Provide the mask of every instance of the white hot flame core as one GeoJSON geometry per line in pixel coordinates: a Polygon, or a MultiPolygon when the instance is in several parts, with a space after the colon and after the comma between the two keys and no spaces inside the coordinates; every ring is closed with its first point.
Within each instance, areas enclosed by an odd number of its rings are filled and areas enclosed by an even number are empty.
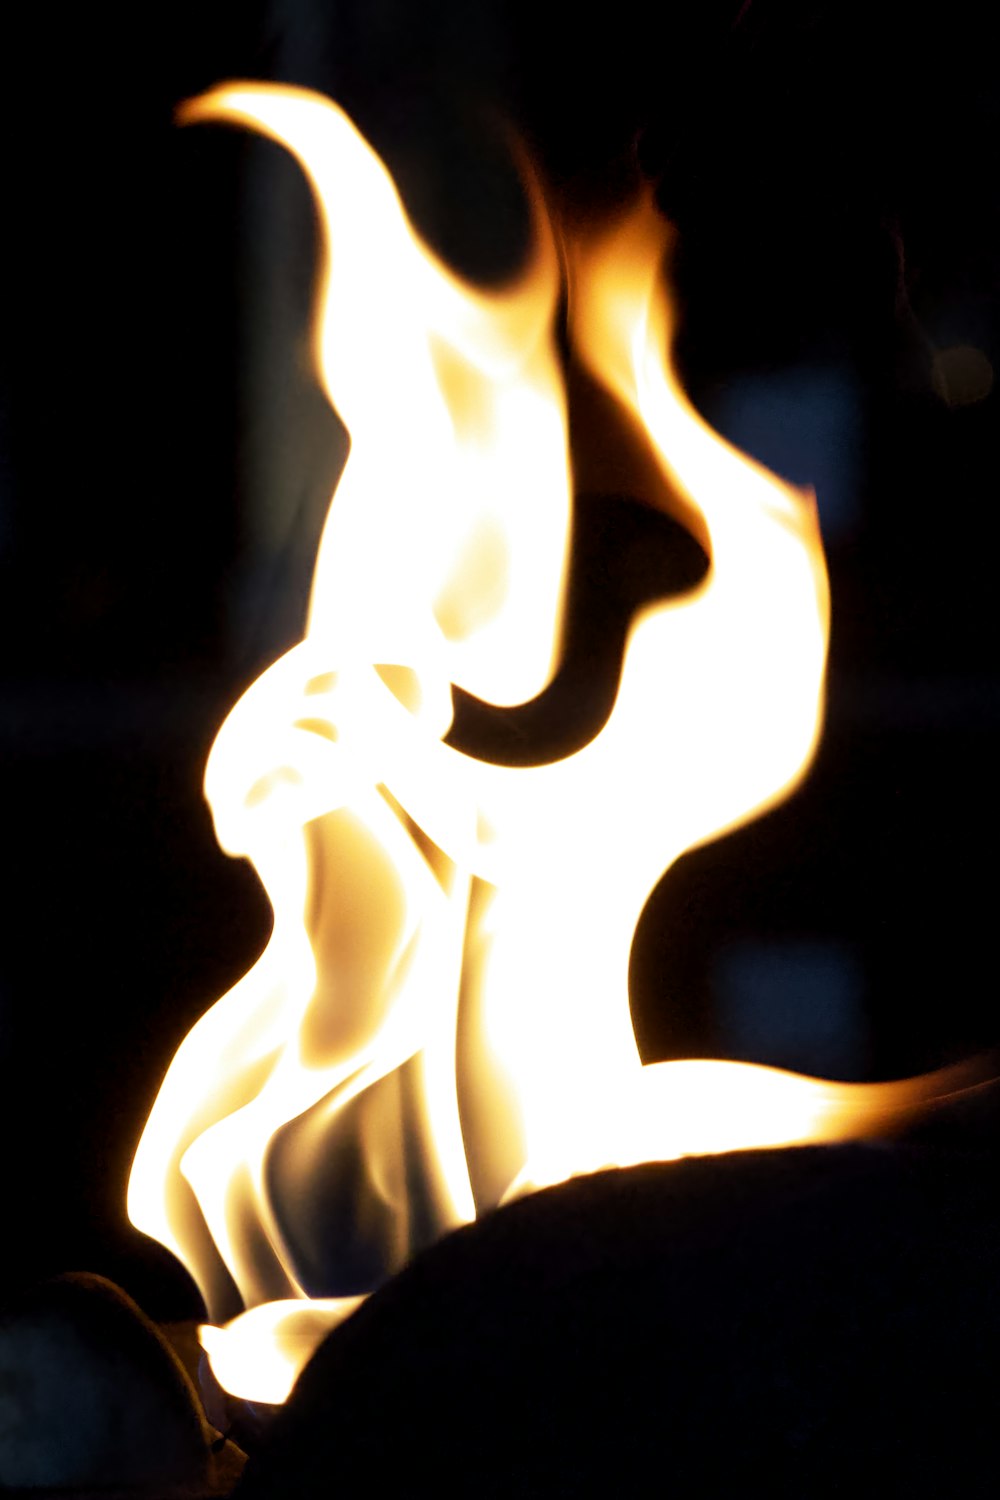
{"type": "Polygon", "coordinates": [[[319,379],[351,434],[351,452],[321,541],[306,638],[256,681],[226,719],[209,758],[205,786],[223,848],[253,860],[274,906],[274,934],[258,965],[190,1031],[169,1069],[139,1145],[129,1185],[129,1217],[190,1265],[216,1317],[234,1283],[247,1312],[202,1336],[219,1379],[237,1395],[280,1402],[315,1344],[370,1288],[348,1269],[318,1297],[312,1204],[330,1184],[351,1204],[350,1224],[387,1273],[421,1244],[510,1195],[608,1165],[856,1135],[931,1085],[842,1086],[749,1065],[696,1061],[641,1066],[632,1031],[626,982],[633,931],[650,890],[679,854],[774,805],[806,772],[821,728],[829,596],[814,504],[711,433],[684,397],[669,362],[669,310],[659,279],[667,233],[645,201],[606,233],[557,242],[539,205],[534,259],[518,283],[498,294],[463,286],[416,237],[385,168],[337,106],[294,88],[225,86],[185,107],[186,119],[241,122],[282,143],[299,159],[316,192],[328,254],[317,301],[316,356],[319,379]],[[517,769],[480,762],[446,745],[454,684],[495,705],[522,703],[544,688],[555,668],[567,560],[570,499],[566,404],[552,326],[565,276],[571,341],[592,375],[631,416],[702,534],[712,563],[704,584],[683,599],[646,609],[632,624],[615,707],[604,729],[579,752],[552,764],[517,769]]]}

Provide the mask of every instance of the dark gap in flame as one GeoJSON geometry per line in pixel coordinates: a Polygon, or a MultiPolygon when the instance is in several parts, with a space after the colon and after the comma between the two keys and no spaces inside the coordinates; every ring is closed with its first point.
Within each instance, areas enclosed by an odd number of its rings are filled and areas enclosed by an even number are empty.
{"type": "Polygon", "coordinates": [[[264,1189],[295,1278],[309,1297],[365,1295],[398,1272],[419,1250],[437,1241],[448,1227],[433,1170],[433,1152],[423,1117],[419,1054],[413,1056],[342,1103],[337,1098],[357,1085],[353,1076],[275,1132],[267,1151],[264,1189]]]}
{"type": "MultiPolygon", "coordinates": [[[[405,1218],[399,1212],[405,1188],[398,1159],[390,1192],[386,1193],[374,1180],[367,1149],[370,1121],[375,1115],[392,1145],[401,1146],[405,1135],[403,1098],[398,1070],[374,1082],[338,1108],[336,1089],[276,1131],[267,1150],[265,1181],[268,1200],[297,1281],[310,1297],[365,1294],[401,1267],[407,1257],[405,1218]]],[[[382,1152],[377,1165],[385,1166],[388,1153],[382,1152]]]]}
{"type": "Polygon", "coordinates": [[[616,698],[628,629],[639,609],[692,591],[707,574],[708,556],[700,544],[678,520],[633,499],[598,493],[576,501],[560,666],[549,686],[531,701],[511,708],[492,705],[453,687],[454,717],[446,742],[458,751],[484,761],[515,766],[541,765],[563,759],[591,741],[607,723],[616,698]]]}

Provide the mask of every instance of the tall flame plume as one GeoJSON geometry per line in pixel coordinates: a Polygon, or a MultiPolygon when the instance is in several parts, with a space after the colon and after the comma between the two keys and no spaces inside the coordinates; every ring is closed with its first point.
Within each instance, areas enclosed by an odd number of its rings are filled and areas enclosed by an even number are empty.
{"type": "Polygon", "coordinates": [[[253,861],[274,905],[273,937],[259,962],[188,1034],[170,1066],[135,1154],[127,1204],[132,1223],[172,1249],[195,1274],[216,1324],[201,1331],[218,1378],[237,1395],[279,1403],[318,1340],[420,1246],[513,1195],[610,1165],[863,1135],[947,1086],[941,1077],[890,1085],[840,1085],[757,1066],[705,1060],[641,1065],[630,1022],[627,983],[632,934],[650,891],[677,856],[772,807],[806,774],[820,734],[829,621],[828,586],[814,502],[729,446],[690,407],[670,363],[671,311],[660,276],[669,234],[646,198],[603,229],[557,236],[536,192],[534,251],[519,279],[498,293],[463,285],[414,233],[386,168],[336,105],[296,88],[231,84],[186,104],[182,119],[239,123],[281,143],[298,159],[316,194],[325,246],[313,341],[318,378],[350,433],[351,449],[320,544],[305,638],[257,680],[224,721],[204,781],[221,846],[253,861]],[[704,583],[683,598],[644,609],[631,623],[614,710],[600,732],[578,752],[551,764],[513,768],[476,760],[443,742],[452,722],[452,685],[497,706],[523,703],[546,687],[558,664],[572,499],[565,395],[554,329],[565,289],[569,338],[578,359],[639,432],[711,559],[704,583]]]}

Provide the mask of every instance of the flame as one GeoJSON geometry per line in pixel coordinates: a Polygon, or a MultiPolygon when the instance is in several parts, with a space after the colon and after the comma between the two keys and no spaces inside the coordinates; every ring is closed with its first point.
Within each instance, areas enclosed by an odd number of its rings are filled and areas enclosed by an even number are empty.
{"type": "Polygon", "coordinates": [[[204,784],[222,847],[254,862],[274,906],[273,936],[257,966],[194,1026],[173,1060],[140,1141],[129,1184],[128,1215],[190,1266],[216,1320],[247,1311],[202,1337],[220,1382],[246,1398],[281,1402],[317,1341],[420,1246],[512,1195],[605,1166],[860,1135],[943,1088],[942,1079],[870,1087],[835,1084],[750,1065],[698,1060],[641,1066],[632,1031],[626,982],[633,930],[651,889],[678,855],[773,806],[805,775],[820,734],[829,621],[827,578],[813,501],[729,446],[690,407],[670,363],[671,311],[660,277],[669,233],[645,199],[611,226],[557,237],[534,187],[535,251],[521,277],[498,294],[463,285],[418,239],[383,164],[336,105],[294,88],[233,84],[186,104],[183,120],[239,122],[285,145],[314,188],[327,250],[317,298],[315,361],[319,380],[351,433],[351,451],[321,541],[305,639],[261,676],[228,715],[210,755],[204,784]],[[590,744],[556,763],[517,769],[478,761],[443,743],[452,719],[452,684],[494,704],[515,705],[542,691],[557,666],[571,501],[566,402],[553,329],[565,286],[569,337],[580,361],[642,434],[674,499],[709,551],[710,573],[693,594],[646,609],[632,623],[613,713],[590,744]]]}

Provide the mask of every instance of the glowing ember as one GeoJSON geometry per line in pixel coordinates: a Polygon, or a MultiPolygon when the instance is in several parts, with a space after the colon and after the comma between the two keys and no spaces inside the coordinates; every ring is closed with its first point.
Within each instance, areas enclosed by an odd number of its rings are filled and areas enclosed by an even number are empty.
{"type": "Polygon", "coordinates": [[[878,1086],[835,1085],[761,1067],[700,1060],[641,1066],[632,1031],[626,982],[633,931],[651,889],[679,854],[774,805],[806,772],[821,728],[829,594],[813,502],[725,444],[693,412],[669,367],[670,313],[660,282],[668,231],[645,201],[607,230],[558,240],[538,200],[533,263],[513,287],[488,294],[461,284],[414,235],[386,169],[336,106],[299,90],[227,86],[186,105],[184,119],[242,122],[288,146],[312,180],[330,249],[315,322],[317,371],[351,435],[351,452],[320,547],[306,638],[254,683],[223,725],[209,759],[205,786],[222,846],[253,861],[274,904],[274,936],[257,966],[192,1029],[173,1061],[143,1134],[130,1178],[129,1217],[189,1265],[217,1318],[237,1287],[247,1313],[202,1337],[222,1384],[252,1399],[281,1402],[318,1339],[419,1246],[515,1193],[612,1164],[853,1136],[942,1088],[941,1080],[878,1086]],[[566,408],[553,327],[565,279],[571,343],[592,374],[633,419],[712,559],[704,585],[681,600],[646,609],[631,627],[617,700],[607,726],[582,750],[553,764],[517,769],[479,762],[447,746],[452,683],[495,705],[527,701],[551,680],[559,637],[570,511],[566,408]],[[341,1205],[335,1241],[315,1205],[341,1205]]]}

